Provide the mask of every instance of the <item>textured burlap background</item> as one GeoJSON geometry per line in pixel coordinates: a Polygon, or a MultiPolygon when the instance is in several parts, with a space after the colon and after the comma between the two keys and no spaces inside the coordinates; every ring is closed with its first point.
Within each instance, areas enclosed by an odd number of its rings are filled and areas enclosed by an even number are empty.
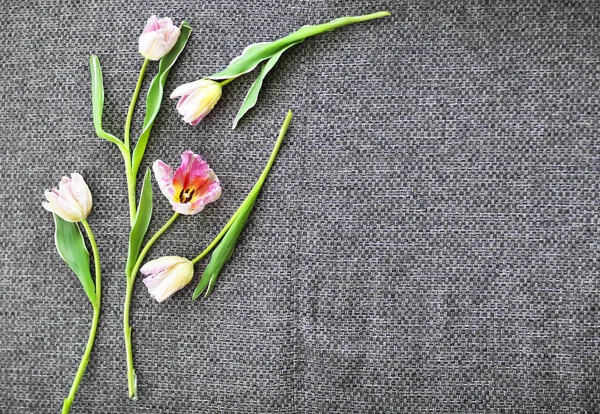
{"type": "MultiPolygon", "coordinates": [[[[69,172],[78,171],[86,177],[96,201],[89,221],[98,238],[104,274],[103,312],[95,347],[72,413],[312,413],[477,412],[600,413],[599,232],[600,7],[598,2],[466,2],[227,1],[83,2],[40,1],[2,2],[3,31],[0,41],[1,244],[0,313],[0,412],[5,413],[57,413],[76,372],[87,337],[92,310],[76,279],[55,252],[52,217],[40,207],[43,191],[69,172]],[[223,197],[199,216],[182,217],[149,254],[152,259],[169,253],[193,257],[211,240],[245,196],[265,164],[287,109],[296,114],[282,150],[235,252],[210,299],[191,302],[195,281],[161,306],[152,301],[138,278],[132,315],[140,401],[126,399],[125,358],[121,324],[128,222],[123,162],[115,147],[93,136],[87,56],[97,53],[103,66],[106,92],[105,129],[120,136],[128,103],[142,60],[137,52],[137,38],[150,13],[188,20],[195,30],[165,90],[221,69],[249,43],[276,39],[305,24],[388,9],[393,17],[344,28],[310,39],[286,53],[267,79],[258,105],[234,132],[229,127],[255,74],[230,84],[216,110],[194,129],[179,120],[172,101],[166,100],[153,132],[144,166],[159,158],[176,166],[182,149],[202,153],[223,181],[223,197]]],[[[152,233],[171,215],[167,201],[155,189],[156,201],[152,233]]],[[[133,130],[139,134],[143,108],[141,104],[133,130]]]]}

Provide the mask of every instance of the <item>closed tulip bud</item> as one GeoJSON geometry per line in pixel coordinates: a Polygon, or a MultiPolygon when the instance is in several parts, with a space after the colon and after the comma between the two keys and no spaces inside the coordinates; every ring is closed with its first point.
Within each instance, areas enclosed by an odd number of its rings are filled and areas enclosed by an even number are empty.
{"type": "Polygon", "coordinates": [[[184,121],[192,125],[198,124],[214,107],[219,100],[222,94],[222,87],[219,83],[209,79],[202,79],[197,81],[182,85],[176,88],[170,96],[171,99],[180,98],[176,108],[183,117],[184,121]]]}
{"type": "Polygon", "coordinates": [[[41,204],[47,210],[56,214],[63,219],[69,222],[81,222],[87,218],[92,208],[92,197],[89,189],[82,176],[77,173],[73,173],[70,178],[64,176],[59,183],[59,189],[54,188],[45,192],[46,201],[41,204]]]}
{"type": "Polygon", "coordinates": [[[147,262],[140,270],[141,274],[148,275],[143,281],[152,297],[160,303],[167,299],[176,292],[184,287],[192,280],[194,271],[193,263],[186,258],[175,256],[167,256],[147,262]]]}
{"type": "Polygon", "coordinates": [[[172,20],[169,18],[158,19],[155,15],[149,18],[149,19],[139,39],[139,52],[146,58],[154,61],[159,60],[171,50],[179,38],[180,30],[178,27],[174,26],[172,20]]]}

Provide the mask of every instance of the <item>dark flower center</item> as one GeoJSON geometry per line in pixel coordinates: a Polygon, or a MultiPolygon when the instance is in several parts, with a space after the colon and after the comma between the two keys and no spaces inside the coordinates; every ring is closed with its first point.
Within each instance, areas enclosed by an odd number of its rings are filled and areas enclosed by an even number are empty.
{"type": "Polygon", "coordinates": [[[180,203],[188,203],[193,197],[195,190],[195,189],[188,188],[186,189],[182,189],[179,195],[179,199],[180,203]]]}

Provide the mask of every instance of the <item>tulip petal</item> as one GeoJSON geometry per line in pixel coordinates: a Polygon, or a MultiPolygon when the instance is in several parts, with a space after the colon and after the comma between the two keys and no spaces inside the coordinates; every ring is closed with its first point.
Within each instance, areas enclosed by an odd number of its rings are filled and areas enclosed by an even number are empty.
{"type": "Polygon", "coordinates": [[[193,110],[187,114],[187,119],[184,120],[195,125],[211,111],[221,98],[222,93],[221,89],[214,88],[214,90],[207,91],[205,90],[199,90],[195,92],[190,96],[189,105],[193,110]],[[196,103],[192,108],[191,102],[196,103]]]}
{"type": "Polygon", "coordinates": [[[73,222],[79,222],[85,218],[79,208],[75,207],[73,203],[66,200],[61,196],[58,190],[54,189],[51,191],[45,191],[45,196],[48,201],[46,205],[43,204],[44,208],[56,214],[66,221],[73,222]]]}
{"type": "Polygon", "coordinates": [[[153,274],[143,279],[143,282],[146,286],[150,294],[153,295],[154,290],[159,286],[159,284],[167,278],[168,274],[167,272],[161,272],[157,274],[153,274]]]}
{"type": "Polygon", "coordinates": [[[171,94],[169,98],[174,99],[178,97],[182,97],[190,94],[196,90],[212,83],[212,81],[205,79],[201,79],[196,81],[184,84],[177,87],[171,94]]]}
{"type": "Polygon", "coordinates": [[[149,33],[142,34],[139,39],[139,53],[148,59],[152,60],[156,60],[160,59],[155,52],[156,48],[155,44],[157,43],[159,37],[156,32],[147,32],[149,33]]]}
{"type": "Polygon", "coordinates": [[[148,20],[142,34],[147,34],[145,33],[153,32],[160,29],[161,26],[159,20],[158,20],[156,15],[152,15],[148,20]]]}
{"type": "Polygon", "coordinates": [[[190,121],[186,121],[184,118],[184,121],[189,123],[191,125],[196,125],[202,121],[205,116],[206,115],[200,115],[202,116],[198,116],[190,121]]]}
{"type": "Polygon", "coordinates": [[[159,60],[171,51],[179,37],[181,31],[175,26],[170,18],[157,19],[155,15],[149,18],[149,19],[139,39],[139,52],[148,59],[153,60],[159,60]]]}
{"type": "Polygon", "coordinates": [[[189,203],[190,213],[188,214],[195,214],[201,212],[208,203],[203,199],[199,198],[198,199],[193,201],[189,203]]]}
{"type": "Polygon", "coordinates": [[[71,173],[71,192],[77,203],[82,207],[84,216],[88,216],[91,210],[92,206],[92,196],[88,186],[81,175],[77,173],[71,173]]]}
{"type": "Polygon", "coordinates": [[[165,256],[146,263],[145,265],[141,267],[140,272],[145,275],[154,274],[161,272],[170,267],[187,260],[187,259],[177,256],[165,256]]]}
{"type": "Polygon", "coordinates": [[[164,301],[191,282],[193,275],[193,264],[186,259],[186,262],[176,265],[169,269],[167,278],[166,278],[154,288],[153,292],[150,292],[152,297],[160,303],[164,301]]]}
{"type": "Polygon", "coordinates": [[[181,156],[182,162],[180,166],[175,173],[173,181],[174,188],[180,191],[183,189],[194,188],[192,182],[198,178],[203,176],[206,172],[210,171],[208,164],[202,159],[200,155],[195,154],[191,151],[188,150],[183,152],[181,156]]]}
{"type": "Polygon", "coordinates": [[[188,97],[189,96],[185,95],[180,98],[176,106],[176,108],[178,111],[179,113],[179,110],[188,97]]]}
{"type": "Polygon", "coordinates": [[[193,206],[191,202],[185,203],[181,203],[173,201],[171,201],[171,204],[175,212],[186,215],[192,215],[202,211],[205,205],[203,202],[199,205],[193,206]]]}
{"type": "Polygon", "coordinates": [[[42,207],[48,211],[52,213],[54,213],[54,212],[49,203],[50,202],[42,202],[42,207]]]}
{"type": "Polygon", "coordinates": [[[219,198],[221,191],[219,180],[214,171],[209,169],[209,170],[200,174],[192,174],[188,177],[189,187],[195,189],[195,197],[203,198],[207,203],[214,201],[219,198]],[[211,194],[218,190],[218,194],[211,194]],[[216,198],[210,198],[216,195],[216,198]],[[211,201],[206,201],[208,198],[211,201]]]}
{"type": "Polygon", "coordinates": [[[152,297],[159,302],[164,301],[174,293],[189,283],[193,277],[193,263],[185,258],[177,256],[166,256],[147,263],[140,271],[144,274],[149,274],[151,275],[143,280],[143,281],[152,297]]]}
{"type": "Polygon", "coordinates": [[[78,204],[78,203],[72,192],[72,186],[71,179],[67,177],[62,177],[61,181],[59,182],[59,186],[58,193],[61,198],[66,201],[70,203],[74,207],[75,207],[82,212],[82,210],[78,204]]]}
{"type": "Polygon", "coordinates": [[[48,202],[41,203],[45,209],[54,213],[66,221],[71,222],[80,222],[88,216],[92,207],[92,197],[88,187],[81,175],[77,173],[72,173],[71,178],[63,177],[59,183],[59,188],[45,191],[44,195],[48,202]]]}
{"type": "Polygon", "coordinates": [[[177,26],[172,26],[172,29],[170,33],[165,38],[167,54],[173,48],[177,41],[180,35],[180,30],[177,26]]]}
{"type": "Polygon", "coordinates": [[[157,160],[153,165],[153,170],[160,189],[163,194],[170,200],[172,200],[174,196],[175,192],[173,185],[173,172],[171,167],[160,160],[157,160]]]}
{"type": "Polygon", "coordinates": [[[175,89],[169,97],[173,98],[181,97],[176,107],[185,122],[195,125],[198,123],[211,111],[222,96],[222,88],[220,84],[210,79],[201,79],[196,81],[182,85],[175,89]]]}
{"type": "Polygon", "coordinates": [[[182,160],[181,164],[174,175],[171,168],[163,162],[158,159],[153,165],[154,173],[163,194],[167,197],[173,208],[173,210],[181,214],[189,215],[198,213],[208,204],[216,200],[220,197],[222,190],[217,176],[200,155],[196,154],[188,150],[181,153],[182,160]]]}

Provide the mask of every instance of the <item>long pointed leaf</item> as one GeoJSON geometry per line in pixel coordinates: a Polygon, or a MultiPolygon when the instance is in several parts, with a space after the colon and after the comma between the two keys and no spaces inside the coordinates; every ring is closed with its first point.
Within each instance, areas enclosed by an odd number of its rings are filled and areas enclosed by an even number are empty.
{"type": "Polygon", "coordinates": [[[193,299],[195,299],[206,290],[205,298],[210,294],[223,267],[230,258],[236,246],[237,241],[253,208],[259,193],[266,179],[275,160],[283,140],[292,118],[292,112],[289,110],[283,123],[277,140],[271,154],[270,158],[261,175],[237,211],[233,222],[227,231],[219,244],[212,253],[210,261],[205,270],[198,285],[193,294],[193,299]]]}
{"type": "Polygon", "coordinates": [[[89,253],[85,245],[81,231],[77,223],[67,222],[54,213],[55,228],[55,243],[60,256],[69,266],[77,276],[92,304],[96,303],[96,295],[95,288],[90,269],[89,253]]]}
{"type": "Polygon", "coordinates": [[[106,132],[102,128],[102,120],[104,99],[103,78],[100,63],[98,57],[95,55],[91,55],[90,58],[91,85],[92,97],[93,121],[96,133],[99,137],[115,144],[121,148],[124,144],[118,138],[106,132]]]}
{"type": "Polygon", "coordinates": [[[152,190],[150,169],[147,169],[144,179],[137,211],[134,223],[130,233],[129,246],[126,268],[126,272],[129,277],[138,257],[144,237],[148,229],[152,214],[152,190]]]}
{"type": "Polygon", "coordinates": [[[260,90],[262,86],[264,79],[278,61],[282,54],[288,49],[297,44],[298,43],[294,43],[284,48],[272,56],[266,63],[261,70],[260,74],[250,88],[246,96],[242,105],[239,110],[233,123],[233,129],[235,129],[240,119],[256,104],[260,90]]]}
{"type": "Polygon", "coordinates": [[[251,71],[262,61],[268,59],[283,49],[300,42],[309,37],[347,25],[388,16],[390,12],[380,12],[362,16],[349,16],[339,18],[325,24],[303,26],[298,30],[278,40],[272,42],[256,43],[245,48],[241,55],[232,60],[226,69],[210,76],[208,78],[215,80],[234,78],[251,71]]]}
{"type": "Polygon", "coordinates": [[[180,35],[175,45],[168,54],[160,60],[158,72],[152,81],[147,94],[146,105],[146,112],[142,132],[137,142],[133,152],[132,167],[134,176],[136,176],[140,166],[155,119],[160,109],[163,97],[164,88],[169,72],[186,45],[192,30],[188,23],[184,21],[181,26],[180,31],[180,35]]]}
{"type": "Polygon", "coordinates": [[[246,199],[240,208],[240,213],[231,226],[219,244],[212,253],[210,262],[207,266],[199,283],[193,294],[193,299],[195,299],[206,289],[205,297],[210,294],[223,267],[233,254],[239,237],[252,210],[256,200],[257,192],[246,199]]]}

